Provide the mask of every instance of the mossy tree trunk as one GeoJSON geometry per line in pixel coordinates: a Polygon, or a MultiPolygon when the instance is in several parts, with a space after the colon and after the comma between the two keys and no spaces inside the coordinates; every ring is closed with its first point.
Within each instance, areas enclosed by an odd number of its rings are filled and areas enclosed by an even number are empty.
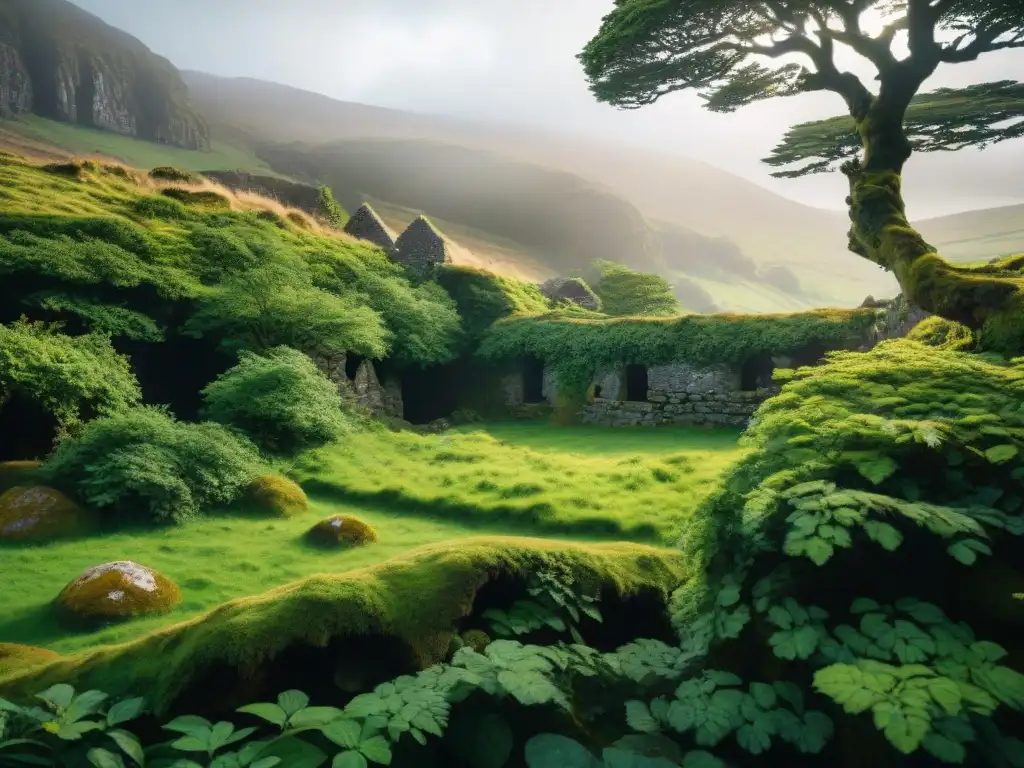
{"type": "Polygon", "coordinates": [[[849,249],[892,272],[910,302],[929,312],[982,332],[983,347],[1009,354],[1024,353],[1024,276],[1010,270],[1013,265],[996,265],[977,268],[958,267],[945,260],[909,223],[901,190],[903,169],[913,150],[904,129],[904,116],[912,98],[927,74],[920,71],[897,70],[882,77],[882,86],[877,97],[856,99],[850,106],[862,142],[863,156],[842,166],[850,182],[849,211],[852,224],[849,234],[849,249]]]}

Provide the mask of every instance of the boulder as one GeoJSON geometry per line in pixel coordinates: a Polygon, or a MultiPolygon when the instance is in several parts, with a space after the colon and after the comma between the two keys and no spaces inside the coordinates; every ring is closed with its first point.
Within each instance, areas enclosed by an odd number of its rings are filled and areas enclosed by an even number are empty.
{"type": "Polygon", "coordinates": [[[151,568],[129,561],[118,561],[95,566],[88,569],[61,591],[56,600],[57,608],[64,617],[77,622],[90,623],[122,620],[138,616],[167,612],[181,601],[180,589],[171,581],[151,568]]]}
{"type": "Polygon", "coordinates": [[[14,486],[0,495],[0,541],[12,541],[55,538],[75,534],[81,522],[81,511],[77,505],[57,490],[43,486],[14,486]]]}
{"type": "Polygon", "coordinates": [[[282,517],[287,517],[307,511],[309,507],[308,498],[301,487],[289,479],[280,475],[262,475],[251,482],[245,491],[244,498],[247,506],[254,511],[282,517]]]}
{"type": "Polygon", "coordinates": [[[57,653],[47,649],[33,646],[9,643],[0,643],[0,677],[19,671],[28,667],[44,664],[59,657],[57,653]]]}
{"type": "Polygon", "coordinates": [[[331,548],[344,548],[372,543],[378,540],[377,533],[371,526],[355,517],[339,515],[335,515],[321,521],[308,532],[307,538],[313,545],[331,548]]]}

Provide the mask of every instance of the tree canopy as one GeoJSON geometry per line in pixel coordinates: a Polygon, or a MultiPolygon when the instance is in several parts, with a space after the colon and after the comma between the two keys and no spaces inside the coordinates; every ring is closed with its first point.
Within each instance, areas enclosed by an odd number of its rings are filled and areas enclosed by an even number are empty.
{"type": "Polygon", "coordinates": [[[934,150],[983,145],[1021,135],[1021,85],[1010,81],[917,95],[922,85],[943,64],[970,62],[989,52],[1024,48],[1024,4],[1017,0],[618,0],[580,56],[596,98],[624,108],[638,108],[676,91],[696,89],[710,111],[725,112],[768,98],[818,91],[833,91],[845,101],[849,117],[795,127],[768,161],[777,166],[803,162],[803,167],[777,172],[784,177],[829,169],[859,145],[861,153],[839,166],[849,181],[850,251],[894,273],[908,299],[928,311],[980,331],[981,346],[1007,355],[1024,353],[1024,280],[1019,273],[976,269],[947,262],[907,222],[900,175],[914,149],[934,150]],[[840,70],[836,54],[840,45],[851,49],[875,68],[877,87],[871,88],[855,73],[840,70]],[[867,29],[872,15],[885,22],[877,32],[867,29]]]}
{"type": "MultiPolygon", "coordinates": [[[[992,144],[1024,136],[1024,83],[1012,81],[975,84],[961,89],[943,88],[915,96],[911,101],[904,119],[904,127],[913,150],[918,152],[955,151],[970,147],[984,148],[992,144]]],[[[771,173],[774,177],[789,178],[836,170],[840,164],[854,158],[862,146],[854,120],[847,114],[827,119],[808,122],[793,126],[765,162],[772,166],[792,166],[805,161],[804,165],[771,173]]]]}

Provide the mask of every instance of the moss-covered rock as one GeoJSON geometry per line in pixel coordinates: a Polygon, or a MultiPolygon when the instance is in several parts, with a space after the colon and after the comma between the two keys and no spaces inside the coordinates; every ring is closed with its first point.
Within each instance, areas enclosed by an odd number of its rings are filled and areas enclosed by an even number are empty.
{"type": "Polygon", "coordinates": [[[325,547],[349,547],[372,543],[378,540],[377,532],[369,525],[360,519],[351,516],[335,515],[321,521],[308,532],[307,537],[312,544],[325,547]]]}
{"type": "Polygon", "coordinates": [[[283,476],[270,474],[258,477],[247,487],[244,497],[246,505],[251,510],[278,516],[289,517],[307,511],[309,507],[309,501],[303,489],[296,483],[283,476]]]}
{"type": "Polygon", "coordinates": [[[78,623],[92,623],[121,620],[137,616],[166,612],[175,606],[181,599],[180,590],[174,583],[154,570],[130,561],[118,561],[92,567],[63,589],[57,598],[56,605],[63,618],[78,623]]]}
{"type": "Polygon", "coordinates": [[[33,646],[9,643],[0,643],[0,676],[17,672],[52,661],[58,658],[58,654],[47,649],[33,646]]]}
{"type": "Polygon", "coordinates": [[[72,535],[78,530],[81,523],[81,511],[78,506],[59,491],[45,486],[14,486],[0,495],[0,541],[13,541],[51,538],[72,535]]]}
{"type": "Polygon", "coordinates": [[[477,629],[472,629],[463,633],[461,636],[463,643],[479,653],[483,653],[484,649],[491,643],[491,639],[484,631],[477,629]]]}
{"type": "Polygon", "coordinates": [[[32,460],[16,461],[0,462],[0,493],[19,485],[31,485],[36,472],[43,462],[32,460]]]}

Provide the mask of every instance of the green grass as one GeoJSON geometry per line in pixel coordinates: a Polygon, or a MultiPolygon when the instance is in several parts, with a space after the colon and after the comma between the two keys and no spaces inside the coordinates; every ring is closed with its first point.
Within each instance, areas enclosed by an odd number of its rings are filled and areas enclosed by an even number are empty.
{"type": "Polygon", "coordinates": [[[421,545],[475,536],[481,531],[463,525],[400,515],[379,510],[362,510],[335,503],[313,503],[311,511],[286,520],[217,516],[177,526],[137,530],[50,543],[44,546],[0,548],[4,577],[0,583],[0,638],[4,642],[40,645],[62,653],[131,639],[168,624],[178,622],[233,599],[257,594],[313,574],[346,571],[377,563],[421,545]],[[177,583],[183,592],[183,602],[168,615],[144,618],[91,633],[69,634],[57,621],[49,605],[63,587],[91,565],[128,558],[154,568],[177,583]],[[309,546],[301,538],[318,520],[333,514],[354,514],[372,525],[381,537],[376,545],[333,553],[309,546]]]}
{"type": "Polygon", "coordinates": [[[211,150],[206,152],[178,148],[124,136],[110,132],[53,121],[28,114],[17,121],[5,122],[6,127],[30,139],[50,144],[79,155],[98,154],[115,159],[125,164],[146,170],[161,166],[172,166],[191,171],[214,170],[240,170],[268,175],[279,176],[269,166],[246,149],[215,141],[211,142],[211,150]]]}
{"type": "Polygon", "coordinates": [[[738,431],[708,431],[664,428],[656,430],[578,427],[568,428],[540,425],[500,425],[442,435],[376,432],[355,434],[336,445],[307,454],[294,471],[307,488],[349,501],[378,504],[420,515],[442,519],[503,521],[520,529],[555,534],[603,536],[655,542],[672,542],[690,513],[714,487],[721,473],[744,453],[736,446],[738,431]]]}

